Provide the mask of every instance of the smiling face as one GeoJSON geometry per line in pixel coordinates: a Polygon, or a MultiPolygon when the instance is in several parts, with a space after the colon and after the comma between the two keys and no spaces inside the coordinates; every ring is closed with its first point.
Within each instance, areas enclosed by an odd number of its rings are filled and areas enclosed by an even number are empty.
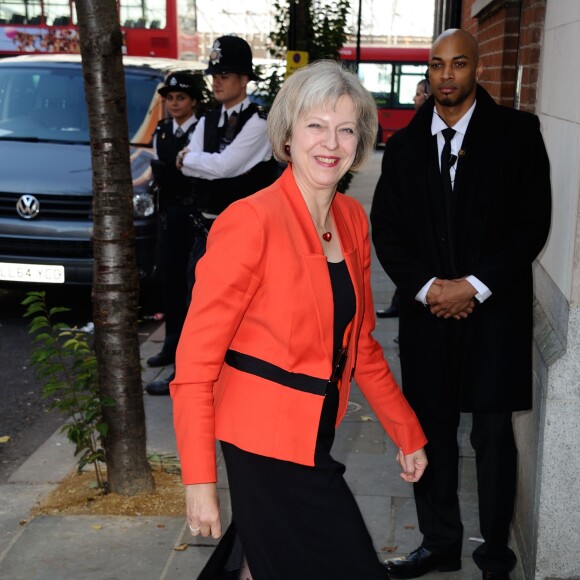
{"type": "Polygon", "coordinates": [[[340,178],[348,171],[354,160],[358,143],[358,134],[354,103],[350,96],[344,95],[337,100],[335,107],[322,110],[313,110],[304,115],[299,115],[292,132],[289,144],[294,176],[302,192],[315,195],[320,191],[333,193],[340,178]]]}
{"type": "Polygon", "coordinates": [[[167,109],[172,118],[180,125],[189,119],[194,113],[197,101],[184,92],[172,91],[167,94],[165,98],[167,109]]]}
{"type": "Polygon", "coordinates": [[[431,50],[429,64],[429,79],[432,93],[436,101],[438,109],[454,109],[453,116],[461,116],[470,108],[474,101],[476,92],[477,80],[483,69],[478,53],[477,43],[473,37],[463,30],[456,30],[449,33],[444,33],[435,41],[431,50]]]}

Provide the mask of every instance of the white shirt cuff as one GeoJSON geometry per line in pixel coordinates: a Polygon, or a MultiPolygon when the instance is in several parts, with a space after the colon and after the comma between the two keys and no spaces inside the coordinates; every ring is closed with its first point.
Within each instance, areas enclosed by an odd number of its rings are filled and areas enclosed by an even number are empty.
{"type": "Polygon", "coordinates": [[[472,275],[470,275],[465,278],[477,291],[475,297],[481,304],[492,295],[492,293],[489,288],[476,277],[472,275]]]}
{"type": "Polygon", "coordinates": [[[435,281],[436,277],[433,277],[425,284],[417,294],[414,299],[426,306],[427,306],[426,296],[430,288],[434,281],[435,281]]]}

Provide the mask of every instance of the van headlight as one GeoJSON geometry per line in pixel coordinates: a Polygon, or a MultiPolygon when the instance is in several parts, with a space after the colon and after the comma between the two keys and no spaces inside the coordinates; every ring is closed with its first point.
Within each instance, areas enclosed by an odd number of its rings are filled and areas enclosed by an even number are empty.
{"type": "Polygon", "coordinates": [[[153,194],[149,192],[140,192],[134,194],[133,199],[133,204],[134,216],[139,218],[148,217],[154,214],[155,210],[155,200],[153,194]]]}

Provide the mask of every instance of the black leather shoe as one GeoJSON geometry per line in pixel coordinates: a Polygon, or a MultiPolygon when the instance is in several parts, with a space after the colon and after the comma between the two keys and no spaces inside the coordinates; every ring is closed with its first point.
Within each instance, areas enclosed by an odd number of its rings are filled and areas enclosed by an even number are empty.
{"type": "Polygon", "coordinates": [[[147,361],[147,365],[151,367],[160,367],[172,364],[174,364],[175,360],[175,355],[169,355],[163,350],[155,356],[149,358],[147,361]]]}
{"type": "Polygon", "coordinates": [[[482,579],[485,580],[510,580],[509,574],[507,572],[491,571],[483,571],[482,574],[482,579]]]}
{"type": "Polygon", "coordinates": [[[459,557],[451,557],[447,555],[435,554],[420,546],[405,558],[389,560],[386,563],[390,575],[394,578],[400,578],[407,579],[419,577],[431,571],[436,570],[443,572],[455,571],[461,569],[461,561],[459,557]]]}
{"type": "Polygon", "coordinates": [[[157,380],[147,384],[145,389],[148,394],[151,395],[161,396],[165,396],[169,395],[169,381],[165,380],[157,380]]]}
{"type": "Polygon", "coordinates": [[[399,316],[399,312],[397,308],[392,305],[386,309],[380,310],[376,310],[376,314],[377,318],[394,318],[399,316]]]}
{"type": "Polygon", "coordinates": [[[169,395],[169,385],[171,381],[175,378],[175,373],[172,373],[169,377],[151,382],[146,385],[145,389],[148,394],[156,396],[164,396],[169,395]]]}

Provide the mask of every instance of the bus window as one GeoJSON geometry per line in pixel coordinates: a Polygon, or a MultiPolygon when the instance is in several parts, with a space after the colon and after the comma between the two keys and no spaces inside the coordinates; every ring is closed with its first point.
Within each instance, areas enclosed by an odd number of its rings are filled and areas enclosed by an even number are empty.
{"type": "Polygon", "coordinates": [[[189,0],[178,0],[177,5],[178,9],[179,27],[180,31],[186,34],[194,34],[196,31],[196,16],[194,6],[189,0]]]}
{"type": "Polygon", "coordinates": [[[120,4],[120,21],[125,28],[141,28],[164,29],[166,26],[166,0],[154,0],[144,3],[140,0],[123,0],[120,4]]]}
{"type": "Polygon", "coordinates": [[[372,94],[377,104],[378,117],[380,126],[378,138],[378,143],[384,143],[394,132],[408,124],[414,113],[413,99],[418,81],[423,78],[427,65],[429,48],[365,46],[360,47],[360,51],[351,46],[346,46],[340,49],[341,60],[352,70],[358,70],[358,75],[364,85],[372,94]]]}
{"type": "Polygon", "coordinates": [[[400,66],[401,72],[399,79],[399,85],[397,93],[399,98],[398,104],[404,106],[409,106],[414,107],[414,103],[413,99],[415,95],[417,83],[425,78],[425,73],[426,69],[425,65],[416,65],[404,64],[400,66]]]}
{"type": "Polygon", "coordinates": [[[46,23],[47,25],[58,26],[67,26],[71,24],[71,6],[67,0],[44,0],[44,12],[46,23]]]}
{"type": "Polygon", "coordinates": [[[29,0],[27,3],[22,0],[9,0],[1,2],[0,11],[0,19],[7,24],[40,24],[41,16],[42,13],[40,0],[29,0]]]}
{"type": "Polygon", "coordinates": [[[388,108],[391,104],[391,99],[393,72],[393,65],[389,63],[359,63],[358,75],[363,85],[373,96],[377,104],[377,108],[388,108]]]}

